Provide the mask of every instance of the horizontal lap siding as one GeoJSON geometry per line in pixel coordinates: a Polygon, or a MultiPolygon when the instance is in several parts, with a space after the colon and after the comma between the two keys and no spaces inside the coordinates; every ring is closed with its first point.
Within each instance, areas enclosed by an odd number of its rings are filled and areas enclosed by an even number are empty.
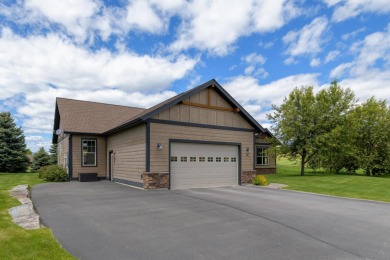
{"type": "Polygon", "coordinates": [[[100,136],[76,135],[72,135],[73,164],[73,177],[78,178],[80,173],[97,173],[99,177],[107,177],[106,170],[106,138],[100,136]],[[81,140],[84,139],[97,139],[97,167],[83,167],[81,159],[82,155],[81,150],[82,150],[81,145],[81,140]]]}
{"type": "Polygon", "coordinates": [[[225,130],[205,128],[171,125],[166,124],[150,123],[150,162],[151,172],[165,172],[169,171],[169,139],[185,139],[192,140],[211,141],[237,143],[241,143],[242,151],[241,155],[242,161],[242,170],[253,170],[253,132],[246,132],[225,130]],[[157,143],[161,143],[163,146],[162,150],[157,149],[157,143]],[[246,150],[248,148],[251,150],[248,154],[246,150]]]}
{"type": "Polygon", "coordinates": [[[115,154],[115,160],[113,164],[113,177],[116,178],[135,182],[142,183],[143,182],[141,176],[145,170],[146,160],[146,129],[145,125],[139,125],[123,131],[114,134],[107,137],[107,157],[108,155],[108,151],[112,150],[115,154]]]}
{"type": "Polygon", "coordinates": [[[69,136],[66,136],[66,137],[59,142],[58,141],[57,150],[57,159],[58,165],[60,165],[65,168],[68,166],[66,165],[65,164],[65,157],[68,158],[67,161],[70,159],[68,157],[69,153],[69,136]]]}

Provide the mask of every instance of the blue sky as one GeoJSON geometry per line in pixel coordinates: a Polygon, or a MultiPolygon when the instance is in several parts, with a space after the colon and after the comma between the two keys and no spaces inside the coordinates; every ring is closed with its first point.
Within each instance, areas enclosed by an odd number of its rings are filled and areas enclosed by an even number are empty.
{"type": "Polygon", "coordinates": [[[53,125],[55,96],[133,106],[149,107],[178,93],[214,78],[224,87],[265,127],[270,127],[265,115],[270,111],[271,104],[281,104],[285,96],[296,86],[311,85],[317,90],[326,86],[334,79],[338,79],[343,87],[351,87],[361,101],[373,95],[383,99],[390,99],[390,0],[319,0],[315,1],[291,0],[190,1],[178,0],[137,0],[133,1],[69,0],[55,1],[29,0],[7,1],[0,2],[0,111],[11,111],[18,123],[24,130],[29,148],[35,151],[41,146],[49,147],[53,125]]]}

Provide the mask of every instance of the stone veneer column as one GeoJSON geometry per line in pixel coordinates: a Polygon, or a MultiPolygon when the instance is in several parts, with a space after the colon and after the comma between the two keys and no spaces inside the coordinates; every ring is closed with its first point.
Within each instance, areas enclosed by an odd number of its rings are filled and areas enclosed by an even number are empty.
{"type": "Polygon", "coordinates": [[[169,172],[144,172],[143,177],[143,183],[144,189],[168,189],[169,187],[169,172]]]}
{"type": "Polygon", "coordinates": [[[253,177],[255,176],[256,172],[255,170],[248,170],[246,171],[242,171],[241,174],[241,184],[252,183],[253,177]]]}

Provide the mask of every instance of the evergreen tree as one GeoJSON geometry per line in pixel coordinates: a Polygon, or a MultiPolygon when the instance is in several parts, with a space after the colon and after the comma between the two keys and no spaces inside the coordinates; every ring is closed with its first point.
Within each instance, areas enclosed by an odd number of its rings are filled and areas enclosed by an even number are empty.
{"type": "Polygon", "coordinates": [[[25,139],[23,131],[20,127],[17,127],[15,121],[10,112],[1,112],[0,115],[0,172],[25,172],[27,168],[28,164],[28,159],[26,153],[26,148],[25,139]]]}
{"type": "Polygon", "coordinates": [[[57,164],[57,144],[52,144],[49,151],[50,155],[49,162],[49,164],[53,165],[57,164]]]}
{"type": "Polygon", "coordinates": [[[49,161],[50,157],[49,155],[44,148],[45,147],[41,147],[34,155],[32,166],[32,170],[35,172],[38,171],[41,167],[46,166],[50,164],[49,161]]]}

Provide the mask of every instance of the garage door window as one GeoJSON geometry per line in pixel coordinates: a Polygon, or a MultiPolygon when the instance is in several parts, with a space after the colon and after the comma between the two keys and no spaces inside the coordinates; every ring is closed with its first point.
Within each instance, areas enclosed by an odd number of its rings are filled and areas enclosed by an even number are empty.
{"type": "Polygon", "coordinates": [[[196,157],[190,157],[190,162],[196,162],[196,157]]]}
{"type": "Polygon", "coordinates": [[[205,157],[199,157],[199,162],[205,162],[205,157]]]}
{"type": "Polygon", "coordinates": [[[187,157],[181,157],[181,162],[187,162],[187,157]]]}
{"type": "Polygon", "coordinates": [[[171,162],[177,162],[177,156],[172,156],[171,158],[171,162]]]}
{"type": "Polygon", "coordinates": [[[269,151],[267,147],[256,146],[256,164],[259,165],[268,165],[269,163],[269,151]]]}
{"type": "Polygon", "coordinates": [[[231,160],[231,162],[236,162],[236,157],[232,157],[231,160]]]}
{"type": "Polygon", "coordinates": [[[229,162],[229,157],[224,157],[224,162],[229,162]]]}
{"type": "Polygon", "coordinates": [[[208,157],[208,162],[213,162],[213,157],[208,157]]]}
{"type": "Polygon", "coordinates": [[[221,162],[221,157],[216,157],[216,162],[221,162]]]}

